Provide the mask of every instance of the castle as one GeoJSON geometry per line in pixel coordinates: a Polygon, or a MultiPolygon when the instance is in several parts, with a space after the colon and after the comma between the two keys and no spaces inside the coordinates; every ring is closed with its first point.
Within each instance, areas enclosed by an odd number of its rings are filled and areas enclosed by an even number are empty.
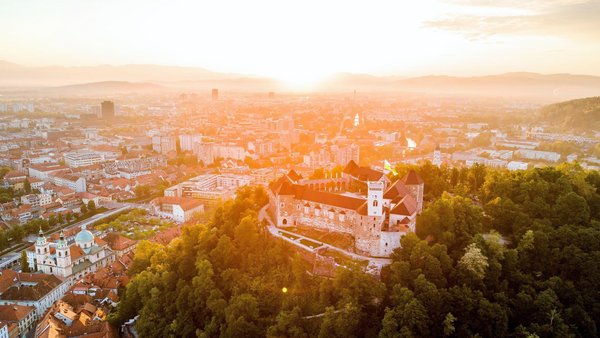
{"type": "Polygon", "coordinates": [[[277,227],[306,226],[353,235],[356,251],[374,257],[383,257],[390,256],[394,249],[400,247],[400,238],[407,233],[415,231],[416,215],[422,211],[424,184],[422,179],[412,170],[403,178],[392,183],[384,173],[367,167],[361,167],[351,160],[338,177],[319,179],[304,179],[293,170],[272,184],[269,190],[269,213],[277,227]]]}
{"type": "Polygon", "coordinates": [[[48,241],[41,230],[41,228],[33,250],[28,250],[28,263],[31,268],[44,273],[56,275],[65,278],[80,278],[87,273],[94,272],[100,268],[106,266],[116,260],[113,252],[105,241],[95,236],[83,225],[81,229],[74,237],[72,243],[67,239],[62,230],[58,239],[54,242],[48,241]]]}

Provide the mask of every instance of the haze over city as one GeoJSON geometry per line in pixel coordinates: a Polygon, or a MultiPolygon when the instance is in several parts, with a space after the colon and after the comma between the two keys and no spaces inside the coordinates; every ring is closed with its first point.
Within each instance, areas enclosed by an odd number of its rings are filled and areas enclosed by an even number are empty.
{"type": "Polygon", "coordinates": [[[397,338],[402,337],[600,337],[600,34],[600,2],[580,0],[266,1],[3,0],[0,5],[0,338],[139,337],[397,338]]]}

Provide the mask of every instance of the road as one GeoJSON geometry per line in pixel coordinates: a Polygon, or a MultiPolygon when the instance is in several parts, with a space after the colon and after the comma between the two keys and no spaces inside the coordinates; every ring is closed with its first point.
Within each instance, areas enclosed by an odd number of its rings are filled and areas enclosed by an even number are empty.
{"type": "MultiPolygon", "coordinates": [[[[266,220],[268,225],[267,228],[272,235],[283,239],[305,250],[314,252],[317,248],[311,248],[299,242],[299,239],[305,239],[314,242],[320,242],[308,237],[281,229],[276,227],[273,223],[266,211],[267,205],[259,211],[258,217],[259,221],[266,220]],[[281,233],[291,234],[300,238],[295,240],[282,235],[281,233]]],[[[359,260],[365,260],[369,261],[369,266],[373,266],[381,269],[383,266],[391,264],[392,260],[387,258],[376,258],[362,255],[351,252],[326,243],[322,243],[318,248],[325,247],[337,251],[354,259],[359,260]]]]}

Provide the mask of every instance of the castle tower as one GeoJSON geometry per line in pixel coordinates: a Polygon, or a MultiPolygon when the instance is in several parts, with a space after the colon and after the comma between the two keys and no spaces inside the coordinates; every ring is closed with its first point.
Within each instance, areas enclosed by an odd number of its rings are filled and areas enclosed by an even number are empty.
{"type": "Polygon", "coordinates": [[[61,268],[65,268],[71,265],[70,249],[65,239],[63,231],[60,232],[60,237],[57,243],[56,250],[56,255],[57,267],[61,268]]]}
{"type": "Polygon", "coordinates": [[[384,202],[383,197],[385,182],[381,181],[376,181],[374,182],[368,182],[368,194],[367,198],[368,212],[368,216],[383,216],[383,206],[384,202]]]}
{"type": "Polygon", "coordinates": [[[424,185],[424,181],[414,170],[410,170],[408,174],[402,178],[403,182],[411,192],[415,198],[417,202],[417,213],[421,213],[423,207],[424,185]]]}
{"type": "Polygon", "coordinates": [[[36,264],[39,271],[40,269],[41,271],[40,266],[44,261],[47,254],[49,254],[50,248],[50,246],[45,237],[43,232],[41,228],[40,228],[39,232],[38,237],[36,240],[35,247],[35,253],[36,264]]]}

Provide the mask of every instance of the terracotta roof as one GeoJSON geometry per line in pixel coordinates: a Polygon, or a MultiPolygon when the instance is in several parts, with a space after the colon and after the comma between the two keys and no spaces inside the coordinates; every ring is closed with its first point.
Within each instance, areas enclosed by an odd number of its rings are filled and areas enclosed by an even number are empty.
{"type": "Polygon", "coordinates": [[[18,322],[23,319],[29,314],[33,311],[35,311],[35,308],[30,306],[12,305],[0,305],[0,320],[10,322],[18,322]]]}
{"type": "Polygon", "coordinates": [[[85,254],[81,248],[77,245],[72,245],[69,247],[70,251],[71,261],[75,261],[79,258],[85,255],[85,254]]]}
{"type": "Polygon", "coordinates": [[[292,169],[292,171],[291,169],[287,175],[291,180],[296,181],[300,180],[302,177],[301,175],[296,172],[296,171],[292,169]]]}
{"type": "Polygon", "coordinates": [[[407,185],[417,185],[424,184],[423,180],[414,170],[410,170],[402,179],[403,182],[407,185]]]}
{"type": "Polygon", "coordinates": [[[411,195],[407,195],[399,202],[394,207],[390,212],[392,214],[404,215],[409,216],[416,212],[417,208],[417,203],[415,199],[411,195]]]}
{"type": "Polygon", "coordinates": [[[345,167],[343,172],[353,176],[360,180],[365,181],[377,181],[381,179],[384,173],[367,167],[361,167],[357,165],[354,161],[350,161],[345,167]]]}
{"type": "Polygon", "coordinates": [[[397,198],[398,196],[403,197],[412,193],[410,191],[401,180],[398,180],[392,184],[385,192],[383,196],[384,199],[392,199],[390,200],[397,198]]]}
{"type": "Polygon", "coordinates": [[[17,273],[11,270],[3,270],[0,276],[0,299],[7,300],[39,300],[55,288],[63,282],[58,277],[49,274],[17,273]],[[15,287],[20,282],[25,282],[36,283],[32,286],[15,287]]]}
{"type": "Polygon", "coordinates": [[[119,234],[120,233],[113,232],[108,234],[104,237],[104,239],[111,249],[114,250],[120,251],[130,247],[136,243],[135,241],[119,234]]]}
{"type": "Polygon", "coordinates": [[[4,179],[22,178],[26,177],[27,175],[23,173],[13,170],[5,174],[4,179]]]}

